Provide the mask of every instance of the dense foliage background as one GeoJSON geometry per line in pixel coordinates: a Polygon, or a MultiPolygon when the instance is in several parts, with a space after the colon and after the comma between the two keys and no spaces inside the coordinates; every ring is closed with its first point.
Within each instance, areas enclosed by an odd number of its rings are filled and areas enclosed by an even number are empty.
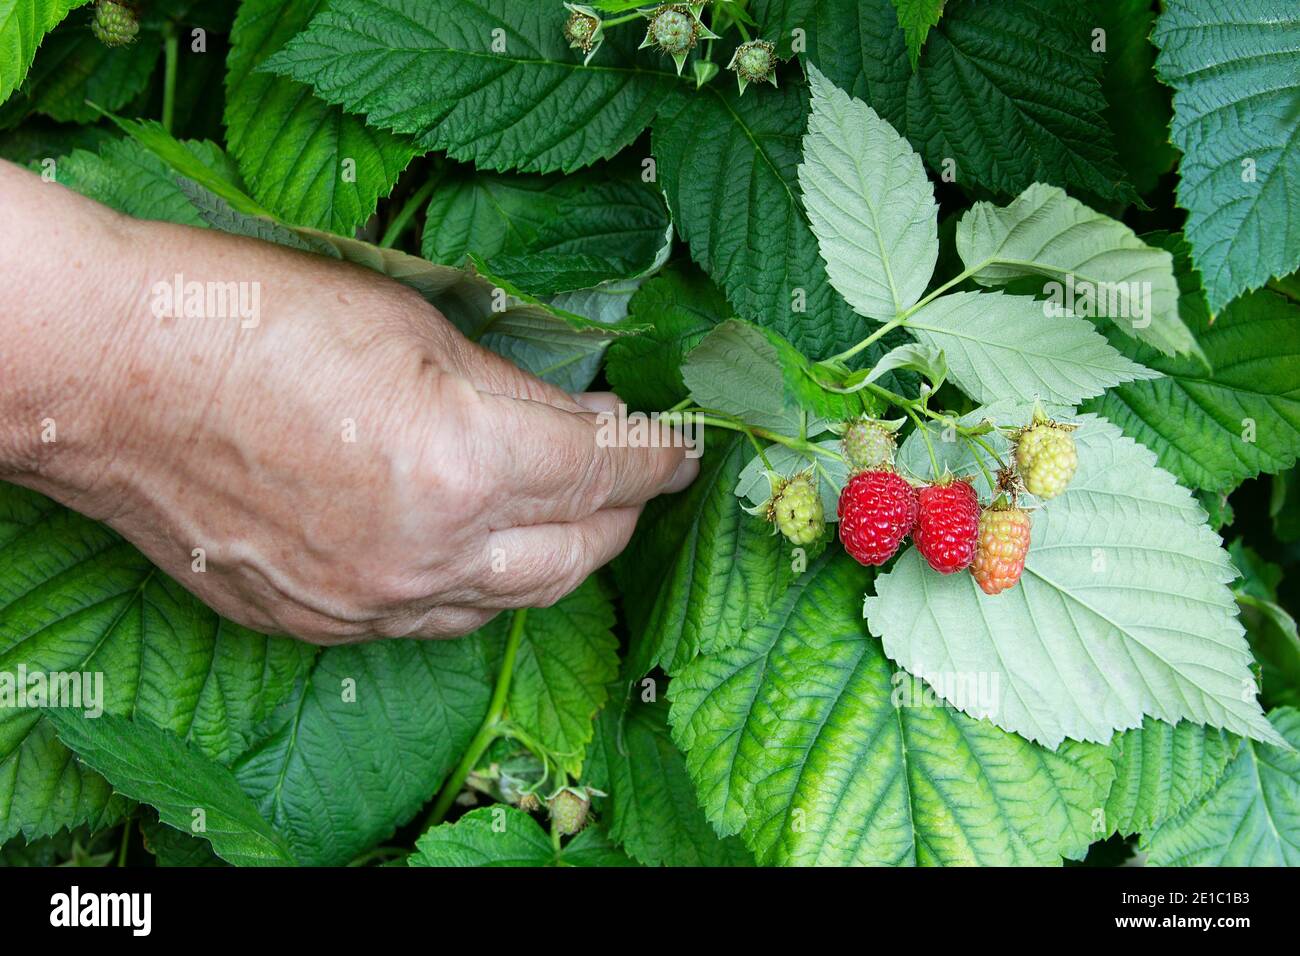
{"type": "MultiPolygon", "coordinates": [[[[779,334],[810,360],[842,352],[876,327],[836,288],[809,217],[798,171],[810,109],[806,64],[870,106],[911,144],[935,188],[941,249],[928,289],[959,277],[958,222],[976,201],[1005,205],[1037,182],[1060,188],[1173,255],[1184,347],[1167,349],[1098,323],[1116,362],[1144,365],[1158,378],[1120,374],[1068,398],[1150,451],[1112,435],[1095,446],[1149,479],[1179,528],[1152,517],[1150,501],[1093,516],[1101,527],[1145,529],[1147,621],[1198,602],[1241,614],[1263,710],[1291,744],[1300,744],[1300,16],[1285,0],[752,0],[703,12],[719,37],[674,60],[640,48],[647,21],[628,2],[593,3],[608,24],[588,63],[563,34],[572,9],[551,0],[152,0],[135,4],[139,32],[127,46],[104,46],[90,29],[97,7],[76,0],[0,0],[0,155],[136,217],[228,230],[370,266],[424,291],[464,332],[566,389],[613,387],[634,408],[662,411],[686,400],[683,359],[710,331],[735,316],[779,334]],[[1196,495],[1236,571],[1156,564],[1155,550],[1205,520],[1151,461],[1196,495]],[[741,91],[727,61],[745,37],[770,40],[782,58],[775,82],[741,91]]],[[[218,618],[111,531],[39,496],[0,485],[0,670],[103,670],[107,714],[83,719],[74,710],[0,709],[0,859],[12,863],[337,864],[1284,863],[1300,861],[1300,757],[1225,730],[1223,720],[1164,722],[1063,742],[968,716],[943,704],[897,709],[896,658],[860,617],[872,576],[834,545],[803,574],[788,547],[739,507],[735,489],[753,453],[743,436],[711,430],[701,479],[687,492],[652,504],[629,553],[556,607],[501,617],[477,636],[320,649],[218,618]],[[596,821],[573,838],[540,806],[567,785],[596,821]]],[[[934,405],[964,414],[1001,396],[976,359],[960,389],[949,382],[934,405]]],[[[1000,369],[1036,370],[1032,335],[999,344],[1000,369]]],[[[1074,604],[1025,618],[1077,626],[1074,604]]],[[[862,352],[865,361],[904,341],[901,329],[862,352]]],[[[1096,489],[1101,466],[1085,462],[1079,484],[1096,489]]]]}

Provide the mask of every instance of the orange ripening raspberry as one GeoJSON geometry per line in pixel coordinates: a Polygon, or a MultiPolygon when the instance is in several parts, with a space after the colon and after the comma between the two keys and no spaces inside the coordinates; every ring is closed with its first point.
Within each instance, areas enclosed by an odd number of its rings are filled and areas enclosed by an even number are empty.
{"type": "Polygon", "coordinates": [[[1018,507],[990,508],[984,510],[979,522],[979,534],[976,555],[971,567],[971,572],[980,588],[987,594],[994,595],[1015,586],[1020,579],[1030,544],[1031,522],[1029,514],[1018,507]]]}

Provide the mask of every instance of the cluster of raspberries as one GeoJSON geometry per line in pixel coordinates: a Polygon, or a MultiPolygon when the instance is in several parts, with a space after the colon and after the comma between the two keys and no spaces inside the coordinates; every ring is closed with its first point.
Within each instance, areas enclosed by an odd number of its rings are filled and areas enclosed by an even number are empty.
{"type": "MultiPolygon", "coordinates": [[[[881,423],[866,419],[848,424],[843,437],[845,457],[854,471],[839,497],[840,537],[848,553],[863,565],[880,566],[896,554],[908,534],[932,569],[949,575],[969,568],[981,590],[992,596],[1012,587],[1020,580],[1030,543],[1030,514],[1015,504],[1018,485],[1042,500],[1062,494],[1077,468],[1077,454],[1070,427],[1036,414],[1034,421],[1014,434],[1015,472],[1003,475],[1005,490],[990,505],[982,506],[970,480],[948,476],[916,486],[893,469],[893,431],[881,423]]],[[[825,525],[813,475],[807,472],[785,481],[769,501],[768,516],[793,543],[806,544],[817,538],[825,525]]]]}

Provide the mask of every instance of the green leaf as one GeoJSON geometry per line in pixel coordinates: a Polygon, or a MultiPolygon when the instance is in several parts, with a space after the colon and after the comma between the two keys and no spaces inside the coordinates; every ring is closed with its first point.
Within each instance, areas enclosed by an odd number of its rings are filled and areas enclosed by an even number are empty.
{"type": "Polygon", "coordinates": [[[144,818],[139,821],[145,847],[154,857],[158,867],[218,867],[226,865],[212,850],[211,845],[202,839],[151,818],[144,818]]]}
{"type": "Polygon", "coordinates": [[[602,711],[588,764],[588,782],[610,794],[601,805],[601,818],[611,836],[635,861],[648,866],[752,866],[752,857],[738,839],[717,837],[697,803],[694,788],[686,769],[685,760],[670,738],[667,703],[629,703],[625,709],[611,706],[602,711]]]}
{"type": "Polygon", "coordinates": [[[241,785],[255,800],[261,813],[287,838],[302,865],[341,865],[391,835],[396,827],[411,819],[437,789],[486,715],[494,675],[488,640],[473,637],[452,641],[389,640],[329,649],[320,655],[307,681],[301,682],[264,728],[265,737],[239,760],[235,771],[241,785]]]}
{"type": "Polygon", "coordinates": [[[614,155],[639,135],[677,79],[673,73],[644,65],[634,54],[635,31],[611,31],[588,66],[569,46],[562,33],[567,13],[561,4],[540,0],[479,0],[471,5],[453,0],[435,0],[413,5],[400,0],[332,0],[310,25],[263,65],[263,69],[313,85],[321,98],[367,116],[369,124],[411,135],[421,148],[441,150],[481,168],[530,172],[568,171],[614,155]]]}
{"type": "Polygon", "coordinates": [[[937,230],[938,207],[919,156],[874,110],[834,87],[814,66],[808,67],[813,101],[798,174],[803,201],[832,285],[859,314],[882,321],[893,318],[919,300],[932,276],[939,249],[937,230]]]}
{"type": "Polygon", "coordinates": [[[608,697],[608,685],[619,675],[618,641],[612,632],[615,610],[595,576],[551,608],[529,610],[506,705],[510,723],[548,751],[562,769],[575,778],[581,775],[583,758],[593,733],[593,719],[608,697]]]}
{"type": "Polygon", "coordinates": [[[653,327],[643,334],[618,338],[611,344],[607,355],[605,373],[612,387],[629,406],[646,411],[667,409],[687,396],[688,392],[680,370],[685,357],[711,329],[731,315],[731,310],[724,297],[704,275],[693,268],[671,268],[642,284],[628,305],[631,321],[653,323],[653,327]]]}
{"type": "Polygon", "coordinates": [[[37,48],[45,35],[64,19],[71,10],[84,4],[89,0],[0,0],[0,103],[4,102],[22,82],[33,62],[37,48]]]}
{"type": "Polygon", "coordinates": [[[116,132],[100,126],[56,124],[52,123],[28,122],[15,129],[0,133],[0,157],[20,165],[38,164],[47,159],[60,159],[79,149],[93,153],[118,136],[116,132]]]}
{"type": "Polygon", "coordinates": [[[1190,487],[1225,491],[1262,472],[1276,473],[1290,467],[1300,454],[1300,308],[1270,291],[1259,291],[1234,302],[1212,324],[1187,256],[1187,246],[1176,234],[1160,240],[1174,251],[1182,293],[1180,307],[1213,371],[1190,359],[1170,359],[1112,334],[1112,344],[1165,377],[1155,380],[1126,384],[1089,403],[1087,409],[1106,417],[1157,453],[1159,464],[1190,487]]]}
{"type": "Polygon", "coordinates": [[[659,665],[673,675],[701,650],[718,650],[737,641],[751,620],[762,616],[791,578],[791,558],[783,552],[782,540],[767,523],[743,512],[732,494],[744,465],[753,451],[743,437],[707,429],[700,474],[685,492],[660,497],[648,503],[631,544],[614,565],[632,637],[623,675],[638,678],[659,665]]]}
{"type": "Polygon", "coordinates": [[[663,263],[672,234],[662,194],[626,165],[607,165],[570,176],[524,176],[456,170],[440,184],[429,204],[422,244],[426,258],[460,266],[470,255],[485,262],[492,273],[536,295],[546,295],[593,287],[607,282],[640,276],[663,263]]]}
{"type": "Polygon", "coordinates": [[[1106,802],[1105,817],[1107,832],[1126,836],[1150,831],[1212,788],[1236,752],[1239,739],[1219,729],[1184,721],[1174,725],[1147,717],[1141,726],[1116,735],[1111,747],[1117,775],[1106,802]]]}
{"type": "Polygon", "coordinates": [[[1068,490],[1034,511],[1032,542],[1018,587],[993,597],[981,593],[970,575],[936,576],[912,548],[877,583],[864,608],[873,632],[882,636],[885,652],[901,666],[933,683],[946,700],[953,694],[939,679],[950,673],[990,674],[999,681],[996,701],[953,701],[967,712],[1054,748],[1063,738],[1109,742],[1113,731],[1139,726],[1145,714],[1170,722],[1186,719],[1272,742],[1278,740],[1255,700],[1250,653],[1228,584],[1237,575],[1192,495],[1155,466],[1154,455],[1103,420],[1083,415],[1074,434],[1080,466],[1068,490]]]}
{"type": "Polygon", "coordinates": [[[702,407],[734,416],[749,424],[783,434],[799,436],[805,413],[787,392],[783,352],[774,333],[742,321],[731,319],[717,325],[690,351],[682,365],[681,374],[693,400],[702,407]]]}
{"type": "Polygon", "coordinates": [[[981,285],[996,286],[1023,275],[1040,275],[1052,280],[1051,290],[1057,303],[1081,317],[1108,317],[1117,328],[1166,354],[1200,353],[1195,338],[1179,316],[1179,288],[1170,251],[1146,245],[1126,226],[1083,205],[1057,187],[1035,183],[1004,208],[978,201],[957,223],[956,242],[961,259],[981,285]]]}
{"type": "Polygon", "coordinates": [[[387,196],[411,158],[423,151],[408,140],[381,129],[370,129],[362,120],[316,98],[308,87],[287,78],[259,72],[257,68],[302,30],[324,5],[324,0],[244,0],[230,34],[231,49],[227,61],[225,117],[228,145],[256,199],[289,222],[350,235],[374,213],[378,200],[387,196]]]}
{"type": "Polygon", "coordinates": [[[1169,122],[1172,113],[1169,91],[1159,83],[1154,74],[1155,48],[1149,40],[1156,14],[1149,0],[1112,0],[1094,5],[1092,11],[1106,38],[1105,67],[1101,83],[1107,104],[1104,115],[1106,124],[1113,133],[1119,160],[1140,195],[1154,190],[1160,177],[1174,168],[1179,155],[1167,138],[1169,122]]]}
{"type": "Polygon", "coordinates": [[[700,656],[670,683],[671,721],[708,816],[720,833],[740,833],[762,864],[930,864],[1046,865],[1082,855],[1091,841],[1093,811],[1102,805],[1113,772],[1103,747],[1071,743],[1055,753],[925,698],[919,682],[896,670],[865,630],[858,599],[871,573],[838,551],[810,568],[760,624],[750,627],[732,649],[700,656]]]}
{"type": "Polygon", "coordinates": [[[160,31],[152,28],[143,28],[135,43],[119,48],[109,48],[96,39],[83,19],[78,16],[67,20],[48,36],[23,84],[0,112],[0,125],[17,121],[30,113],[41,113],[57,121],[84,123],[95,122],[101,116],[97,108],[114,110],[127,105],[146,88],[162,50],[160,31]]]}
{"type": "MultiPolygon", "coordinates": [[[[56,163],[56,177],[59,182],[86,196],[136,218],[167,221],[192,226],[204,226],[205,222],[166,163],[134,139],[125,137],[106,141],[94,152],[78,149],[56,163]]],[[[233,173],[233,168],[218,147],[211,143],[190,141],[183,145],[201,163],[224,174],[233,173]]]]}
{"type": "Polygon", "coordinates": [[[1295,172],[1300,163],[1300,76],[1294,68],[1295,53],[1300,46],[1300,8],[1270,0],[1171,0],[1158,18],[1152,40],[1161,50],[1156,62],[1157,75],[1175,89],[1171,139],[1183,151],[1177,195],[1179,205],[1189,211],[1185,231],[1204,282],[1210,310],[1216,313],[1244,291],[1261,287],[1271,276],[1285,276],[1300,267],[1300,179],[1295,172]]]}
{"type": "MultiPolygon", "coordinates": [[[[227,764],[252,743],[256,730],[308,668],[315,649],[291,640],[265,637],[222,619],[162,573],[111,530],[31,492],[0,483],[0,673],[102,674],[98,704],[107,714],[144,719],[189,741],[209,758],[227,764]]],[[[0,719],[0,841],[20,831],[29,838],[83,822],[100,825],[121,810],[100,778],[72,761],[35,708],[2,707],[0,719]]],[[[89,704],[93,681],[87,680],[82,700],[89,704]]]]}
{"type": "Polygon", "coordinates": [[[805,354],[819,358],[846,348],[863,337],[865,324],[831,286],[815,238],[797,194],[801,141],[808,106],[806,86],[792,82],[778,88],[755,88],[742,98],[728,84],[712,84],[697,93],[675,95],[665,103],[653,126],[652,145],[660,179],[679,234],[690,246],[692,257],[724,291],[739,316],[780,333],[805,354]]]}
{"type": "Polygon", "coordinates": [[[1236,756],[1211,791],[1141,840],[1149,865],[1204,866],[1300,866],[1300,755],[1295,748],[1300,747],[1300,711],[1290,707],[1274,710],[1269,716],[1279,738],[1290,744],[1289,749],[1244,739],[1236,756]]]}
{"type": "Polygon", "coordinates": [[[1242,607],[1242,618],[1255,659],[1260,669],[1261,701],[1266,708],[1300,704],[1300,630],[1291,614],[1278,603],[1278,592],[1283,576],[1283,569],[1278,565],[1265,560],[1239,538],[1228,548],[1241,575],[1241,582],[1234,588],[1238,602],[1242,607]]]}
{"type": "Polygon", "coordinates": [[[864,100],[911,142],[933,169],[963,184],[1015,195],[1037,180],[1106,199],[1129,199],[1133,194],[1116,159],[1113,138],[1103,119],[1106,104],[1101,88],[1103,58],[1090,52],[1091,35],[1097,20],[1086,5],[1067,0],[1001,0],[997,3],[959,0],[946,4],[941,22],[930,31],[915,74],[911,69],[905,37],[890,0],[819,0],[807,22],[809,58],[841,89],[864,100]]]}
{"type": "Polygon", "coordinates": [[[163,823],[207,839],[220,857],[235,865],[274,866],[292,865],[295,861],[285,841],[258,813],[229,770],[184,741],[145,720],[129,720],[106,713],[93,719],[74,710],[52,709],[45,712],[61,739],[83,762],[105,776],[117,791],[156,808],[163,823]]]}
{"type": "Polygon", "coordinates": [[[752,0],[748,8],[760,25],[759,36],[775,44],[781,58],[790,58],[793,54],[793,44],[796,28],[806,33],[811,14],[819,0],[752,0]]]}
{"type": "Polygon", "coordinates": [[[552,845],[551,838],[531,816],[513,807],[499,804],[470,811],[453,823],[442,824],[428,830],[417,840],[415,852],[408,857],[407,864],[414,867],[533,867],[556,866],[631,866],[635,864],[608,846],[595,826],[581,833],[557,852],[552,845]]]}
{"type": "Polygon", "coordinates": [[[954,292],[934,300],[909,317],[904,327],[922,343],[945,353],[951,380],[976,401],[983,403],[1013,399],[1071,405],[1125,382],[1153,378],[1158,375],[1120,354],[1084,319],[1071,316],[1047,317],[1050,304],[1028,297],[999,293],[954,292]]]}
{"type": "Polygon", "coordinates": [[[917,69],[920,53],[930,29],[938,23],[943,11],[945,0],[892,0],[898,16],[898,21],[904,32],[910,62],[913,70],[917,69]]]}

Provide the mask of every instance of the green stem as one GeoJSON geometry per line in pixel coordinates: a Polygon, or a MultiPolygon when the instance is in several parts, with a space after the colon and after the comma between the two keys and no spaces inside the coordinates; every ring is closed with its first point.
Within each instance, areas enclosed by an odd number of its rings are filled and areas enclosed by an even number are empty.
{"type": "Polygon", "coordinates": [[[133,821],[129,816],[123,825],[121,840],[116,864],[118,868],[126,867],[126,863],[129,845],[129,840],[132,829],[133,821]]]}
{"type": "Polygon", "coordinates": [[[923,439],[932,465],[932,477],[936,479],[940,477],[940,471],[937,459],[928,430],[911,406],[905,404],[904,410],[912,419],[923,439]]]}
{"type": "Polygon", "coordinates": [[[436,186],[440,178],[439,174],[435,173],[414,193],[410,196],[390,223],[379,243],[381,248],[392,248],[404,231],[420,207],[426,203],[436,186]]]}
{"type": "Polygon", "coordinates": [[[988,471],[982,459],[982,457],[975,448],[975,439],[963,435],[962,438],[967,444],[982,474],[989,485],[992,496],[996,497],[998,492],[998,488],[994,480],[988,471]]]}
{"type": "Polygon", "coordinates": [[[643,14],[637,11],[622,16],[602,21],[603,27],[607,29],[639,18],[643,18],[643,14]]]}
{"type": "Polygon", "coordinates": [[[165,66],[164,71],[163,100],[161,122],[164,129],[170,134],[173,130],[178,53],[178,38],[176,24],[168,19],[163,29],[165,66]]]}
{"type": "Polygon", "coordinates": [[[993,448],[979,436],[971,435],[964,435],[968,440],[973,441],[988,453],[998,464],[999,468],[1006,470],[1006,464],[1003,460],[993,448]]]}
{"type": "Polygon", "coordinates": [[[750,42],[751,38],[749,33],[744,24],[738,17],[734,21],[739,31],[744,42],[750,42]]]}
{"type": "Polygon", "coordinates": [[[856,355],[893,329],[902,326],[906,326],[906,320],[929,303],[949,290],[972,276],[989,264],[992,260],[988,259],[965,270],[953,278],[942,284],[878,329],[869,336],[844,352],[825,360],[823,364],[839,360],[844,361],[856,355]]]}
{"type": "Polygon", "coordinates": [[[660,413],[660,420],[690,416],[700,424],[750,434],[810,455],[820,455],[843,461],[843,456],[839,453],[808,441],[792,438],[758,427],[748,425],[742,422],[720,418],[710,415],[688,410],[684,411],[660,413]]]}
{"type": "Polygon", "coordinates": [[[903,324],[905,320],[900,316],[883,325],[873,333],[847,350],[832,357],[824,362],[846,361],[852,358],[891,331],[903,324]]]}
{"type": "Polygon", "coordinates": [[[522,639],[527,612],[527,608],[514,611],[501,666],[485,718],[459,763],[445,783],[422,829],[426,830],[442,822],[468,776],[484,753],[501,732],[501,726],[517,653],[522,639]]]}

